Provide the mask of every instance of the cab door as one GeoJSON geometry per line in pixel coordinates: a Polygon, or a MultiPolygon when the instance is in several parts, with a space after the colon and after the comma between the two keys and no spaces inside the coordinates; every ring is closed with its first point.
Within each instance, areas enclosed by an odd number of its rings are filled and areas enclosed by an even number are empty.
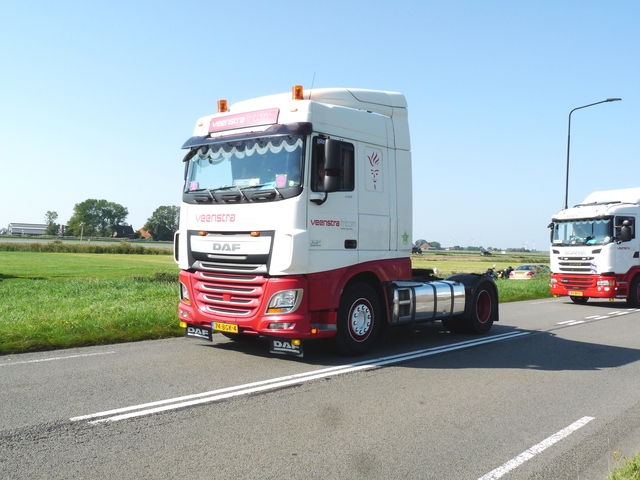
{"type": "Polygon", "coordinates": [[[358,260],[359,239],[358,206],[355,176],[355,143],[331,139],[319,135],[312,137],[312,155],[309,175],[310,197],[308,207],[307,226],[310,240],[309,267],[310,272],[326,271],[356,264],[358,260]],[[328,149],[333,151],[328,155],[328,149]]]}

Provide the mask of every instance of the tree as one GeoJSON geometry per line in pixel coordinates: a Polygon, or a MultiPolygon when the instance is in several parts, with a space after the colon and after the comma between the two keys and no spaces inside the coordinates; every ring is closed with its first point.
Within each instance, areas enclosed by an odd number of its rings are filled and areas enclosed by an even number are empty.
{"type": "Polygon", "coordinates": [[[442,248],[441,243],[436,241],[431,241],[427,243],[429,243],[430,247],[436,250],[441,250],[442,248]]]}
{"type": "Polygon", "coordinates": [[[57,235],[60,229],[60,225],[56,223],[58,216],[57,212],[53,211],[47,211],[45,215],[45,222],[47,225],[45,232],[46,235],[57,235]]]}
{"type": "Polygon", "coordinates": [[[110,236],[113,230],[116,225],[123,225],[128,215],[128,210],[124,207],[116,203],[103,200],[88,199],[74,206],[74,212],[67,225],[66,234],[69,235],[78,236],[82,233],[87,236],[100,236],[105,237],[110,236]]]}
{"type": "Polygon", "coordinates": [[[149,231],[153,240],[172,240],[175,233],[178,229],[179,216],[180,208],[177,206],[159,206],[148,219],[143,228],[149,231]]]}

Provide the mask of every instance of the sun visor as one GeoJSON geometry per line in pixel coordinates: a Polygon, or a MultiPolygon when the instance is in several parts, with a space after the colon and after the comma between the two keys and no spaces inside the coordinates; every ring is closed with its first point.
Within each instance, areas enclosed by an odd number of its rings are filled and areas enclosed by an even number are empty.
{"type": "Polygon", "coordinates": [[[308,135],[313,131],[311,122],[298,122],[287,125],[279,124],[273,125],[263,131],[257,132],[251,132],[221,136],[212,137],[208,135],[206,136],[195,136],[190,138],[183,144],[182,149],[188,149],[204,145],[208,145],[216,143],[222,143],[261,137],[269,137],[285,135],[308,135]]]}

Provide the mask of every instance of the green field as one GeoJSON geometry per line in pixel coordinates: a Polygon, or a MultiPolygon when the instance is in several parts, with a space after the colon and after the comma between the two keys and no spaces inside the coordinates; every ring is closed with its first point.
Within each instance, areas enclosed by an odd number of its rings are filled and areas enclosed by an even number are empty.
{"type": "Polygon", "coordinates": [[[5,354],[160,338],[182,335],[177,320],[178,291],[177,286],[178,269],[170,255],[154,255],[12,252],[0,251],[0,354],[5,354]]]}

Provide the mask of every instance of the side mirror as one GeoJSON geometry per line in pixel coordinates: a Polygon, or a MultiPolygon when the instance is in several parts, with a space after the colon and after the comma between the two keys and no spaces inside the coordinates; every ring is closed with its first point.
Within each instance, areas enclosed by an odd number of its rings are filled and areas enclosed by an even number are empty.
{"type": "Polygon", "coordinates": [[[630,241],[633,237],[634,233],[634,229],[632,224],[633,223],[628,220],[624,220],[621,227],[620,232],[619,240],[623,242],[625,242],[630,241]]]}
{"type": "Polygon", "coordinates": [[[325,163],[324,192],[329,193],[339,191],[341,187],[341,181],[343,165],[342,164],[342,150],[341,146],[342,142],[335,140],[327,139],[325,143],[325,163]]]}

